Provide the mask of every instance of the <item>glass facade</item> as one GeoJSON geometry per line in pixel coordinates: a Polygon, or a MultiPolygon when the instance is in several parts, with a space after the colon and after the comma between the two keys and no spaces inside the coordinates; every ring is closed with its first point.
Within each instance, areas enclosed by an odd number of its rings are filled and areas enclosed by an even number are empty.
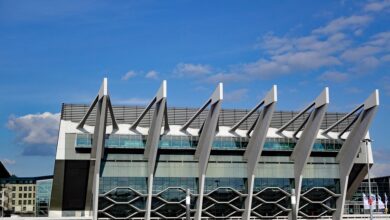
{"type": "Polygon", "coordinates": [[[339,179],[334,179],[316,178],[304,178],[302,182],[302,193],[303,193],[315,187],[322,187],[326,188],[334,193],[339,194],[340,192],[340,183],[339,179]]]}
{"type": "MultiPolygon", "coordinates": [[[[146,138],[141,135],[106,135],[106,139],[105,144],[107,148],[145,148],[146,138]]],[[[92,145],[92,134],[77,134],[76,143],[76,147],[83,148],[90,148],[92,145]]]]}
{"type": "Polygon", "coordinates": [[[154,179],[154,183],[153,194],[156,194],[161,192],[169,187],[174,187],[181,188],[185,190],[190,189],[191,193],[193,193],[197,194],[198,192],[198,183],[197,178],[189,177],[155,177],[154,179]]]}
{"type": "MultiPolygon", "coordinates": [[[[368,214],[369,210],[368,209],[364,209],[363,200],[363,192],[367,197],[369,194],[369,188],[368,181],[369,180],[365,179],[358,188],[354,195],[352,196],[351,200],[347,201],[346,200],[345,209],[345,213],[348,214],[368,214]]],[[[378,195],[381,197],[383,204],[385,200],[385,194],[387,195],[389,200],[390,200],[390,177],[380,177],[376,178],[371,178],[371,192],[378,197],[378,195]]],[[[384,213],[384,210],[378,208],[380,207],[376,206],[373,208],[374,212],[380,213],[384,213]]],[[[390,209],[390,202],[386,208],[390,209]]]]}
{"type": "Polygon", "coordinates": [[[132,189],[130,190],[134,190],[140,194],[146,194],[147,192],[147,178],[145,177],[101,177],[100,179],[99,188],[99,192],[100,194],[104,194],[117,187],[130,188],[132,189]]]}
{"type": "Polygon", "coordinates": [[[305,216],[310,217],[315,217],[324,215],[331,216],[336,209],[336,201],[340,194],[340,179],[315,178],[304,178],[302,182],[302,193],[300,207],[300,213],[305,216]]]}
{"type": "Polygon", "coordinates": [[[205,181],[205,193],[208,193],[216,189],[221,188],[231,188],[239,192],[244,194],[247,193],[247,182],[246,178],[211,178],[207,177],[205,181]]]}
{"type": "Polygon", "coordinates": [[[147,177],[101,177],[99,185],[99,217],[120,218],[126,218],[130,216],[139,216],[139,214],[145,211],[146,204],[147,190],[147,177]]]}
{"type": "MultiPolygon", "coordinates": [[[[144,148],[146,143],[146,137],[141,135],[106,135],[105,148],[114,148],[118,149],[125,148],[131,148],[135,149],[140,148],[144,148]]],[[[162,149],[195,149],[198,143],[198,136],[168,136],[164,135],[160,137],[159,148],[162,149]]],[[[217,150],[241,150],[245,149],[248,143],[248,138],[238,137],[215,137],[214,141],[212,145],[212,149],[217,150]]],[[[296,140],[289,138],[267,138],[264,147],[264,151],[292,151],[296,143],[296,140]]],[[[336,140],[322,139],[317,139],[313,146],[313,151],[324,152],[336,152],[340,150],[342,143],[336,140]]],[[[75,146],[78,148],[90,148],[92,145],[92,134],[77,134],[75,146]]]]}
{"type": "MultiPolygon", "coordinates": [[[[135,177],[102,177],[100,181],[100,190],[99,211],[101,217],[117,217],[121,218],[142,215],[145,211],[147,192],[147,178],[135,177]]],[[[226,178],[206,177],[203,204],[203,216],[216,217],[221,218],[231,216],[241,216],[247,194],[247,178],[226,178]]],[[[155,177],[153,185],[152,208],[151,215],[155,217],[169,218],[178,218],[185,215],[185,204],[186,190],[190,188],[191,196],[191,208],[193,213],[195,210],[195,205],[198,194],[198,179],[190,177],[155,177]]],[[[252,215],[260,217],[266,217],[287,216],[291,208],[290,199],[291,191],[294,187],[294,180],[287,178],[256,178],[254,185],[254,193],[252,205],[252,215]]],[[[302,186],[302,191],[300,207],[300,215],[308,217],[314,217],[324,215],[332,215],[335,210],[336,204],[336,200],[340,193],[339,180],[337,179],[313,178],[303,179],[302,186]]]]}
{"type": "Polygon", "coordinates": [[[53,180],[51,179],[47,179],[49,180],[38,180],[36,183],[36,216],[39,217],[47,217],[50,203],[51,194],[52,188],[52,184],[53,180]]]}
{"type": "MultiPolygon", "coordinates": [[[[147,161],[142,154],[134,154],[112,153],[107,152],[102,162],[100,183],[99,216],[107,218],[124,218],[143,217],[145,214],[148,186],[146,174],[147,170],[147,161]]],[[[188,176],[197,175],[197,162],[192,155],[184,155],[168,153],[162,155],[157,159],[156,174],[153,181],[151,208],[151,217],[178,219],[185,216],[185,204],[186,190],[190,188],[191,198],[191,211],[193,215],[196,210],[196,203],[199,193],[199,180],[195,177],[177,177],[176,172],[189,171],[188,176]]],[[[213,173],[205,179],[202,216],[213,218],[227,218],[233,216],[237,217],[242,215],[246,198],[248,194],[248,183],[246,178],[238,177],[240,172],[245,172],[247,166],[241,155],[212,155],[209,160],[209,165],[213,173]],[[233,172],[223,177],[218,177],[218,170],[233,172]]],[[[275,218],[279,216],[287,216],[291,210],[291,191],[294,187],[294,178],[275,178],[271,172],[268,177],[255,178],[252,205],[252,215],[261,218],[275,218]]],[[[311,218],[327,215],[332,215],[335,210],[336,200],[340,193],[339,179],[329,178],[304,178],[302,184],[302,190],[299,215],[311,218]]],[[[106,148],[145,148],[146,137],[139,135],[106,135],[106,148]]],[[[198,143],[198,136],[170,136],[164,135],[160,137],[159,148],[175,150],[186,149],[195,149],[198,143]]],[[[216,137],[212,145],[213,150],[244,150],[248,143],[248,138],[216,137]]],[[[294,164],[289,161],[288,156],[265,156],[259,164],[270,168],[279,175],[294,164]]],[[[292,151],[297,141],[289,138],[267,138],[263,148],[268,151],[292,151]]],[[[338,151],[342,144],[332,140],[316,140],[313,146],[313,151],[338,151]]],[[[92,134],[76,134],[76,147],[83,148],[90,148],[92,143],[92,134]]],[[[321,166],[327,163],[335,164],[332,159],[320,159],[321,166]]],[[[315,158],[313,164],[317,163],[315,158]]]]}
{"type": "Polygon", "coordinates": [[[283,178],[255,178],[254,188],[254,192],[258,192],[268,187],[277,187],[287,192],[290,192],[294,187],[294,181],[293,179],[283,178]]]}

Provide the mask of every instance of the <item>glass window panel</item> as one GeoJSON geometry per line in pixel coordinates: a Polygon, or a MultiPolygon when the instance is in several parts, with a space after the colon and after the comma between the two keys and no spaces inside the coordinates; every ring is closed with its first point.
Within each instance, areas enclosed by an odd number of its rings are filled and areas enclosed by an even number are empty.
{"type": "Polygon", "coordinates": [[[92,146],[92,142],[91,135],[89,134],[77,134],[76,137],[76,146],[79,147],[90,147],[92,146]]]}

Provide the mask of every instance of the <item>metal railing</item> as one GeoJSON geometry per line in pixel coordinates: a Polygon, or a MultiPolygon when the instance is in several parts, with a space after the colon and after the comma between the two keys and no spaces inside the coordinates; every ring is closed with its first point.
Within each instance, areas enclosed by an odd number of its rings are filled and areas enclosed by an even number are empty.
{"type": "MultiPolygon", "coordinates": [[[[17,217],[15,216],[9,219],[13,219],[36,220],[65,220],[63,219],[72,220],[90,220],[93,218],[89,217],[58,217],[54,218],[50,217],[17,217]]],[[[343,219],[354,219],[365,220],[370,218],[370,214],[360,214],[358,215],[345,215],[344,214],[343,219]]],[[[390,219],[390,214],[375,214],[373,219],[390,219]]],[[[240,220],[243,218],[239,217],[231,217],[229,218],[222,218],[220,219],[233,220],[240,220]]],[[[272,219],[284,220],[288,220],[288,217],[277,217],[272,219]]],[[[318,220],[328,219],[332,219],[332,217],[331,216],[328,216],[324,217],[318,218],[318,220]]],[[[153,217],[150,219],[155,220],[159,220],[163,218],[160,218],[153,217]]],[[[134,220],[144,220],[144,218],[131,218],[134,220]]],[[[210,218],[204,217],[203,220],[210,220],[215,218],[210,218]]],[[[179,219],[186,220],[186,216],[181,218],[176,218],[174,219],[179,219]]],[[[298,218],[298,219],[305,220],[305,218],[299,217],[298,218]]],[[[256,220],[261,218],[251,218],[252,220],[256,220]]],[[[98,218],[101,219],[110,219],[108,218],[98,218]]],[[[191,219],[195,219],[192,216],[191,219]]],[[[4,218],[7,219],[9,218],[4,218]]],[[[312,220],[314,219],[309,219],[312,220]]]]}

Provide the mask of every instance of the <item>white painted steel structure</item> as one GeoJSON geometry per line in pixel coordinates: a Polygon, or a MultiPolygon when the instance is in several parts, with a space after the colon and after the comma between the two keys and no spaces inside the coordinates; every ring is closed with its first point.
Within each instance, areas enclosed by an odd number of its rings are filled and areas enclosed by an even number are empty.
{"type": "MultiPolygon", "coordinates": [[[[242,219],[253,219],[252,210],[253,193],[257,167],[263,150],[263,146],[267,137],[281,138],[285,137],[298,139],[290,159],[294,164],[294,172],[296,200],[296,210],[290,211],[290,218],[297,219],[300,212],[299,208],[302,180],[305,168],[311,154],[313,145],[316,139],[335,139],[345,141],[337,157],[337,161],[340,165],[339,170],[341,186],[341,195],[337,200],[337,206],[333,216],[334,220],[343,218],[342,212],[347,191],[348,178],[359,150],[361,140],[366,137],[369,126],[379,105],[379,94],[377,90],[361,105],[324,131],[320,127],[329,104],[329,89],[325,88],[315,100],[289,121],[279,128],[270,127],[277,100],[277,87],[273,86],[262,101],[231,127],[218,125],[223,97],[223,83],[218,84],[217,88],[203,106],[191,117],[183,125],[169,124],[168,119],[167,96],[167,82],[164,80],[156,95],[139,116],[132,124],[117,123],[108,92],[107,79],[105,78],[97,96],[83,118],[78,124],[70,121],[61,120],[61,125],[56,160],[66,159],[64,141],[66,133],[94,133],[93,144],[89,160],[90,160],[89,174],[85,210],[93,219],[97,219],[98,205],[100,168],[101,160],[104,154],[105,138],[105,133],[126,134],[139,134],[147,136],[145,148],[143,155],[148,165],[147,177],[148,185],[145,216],[147,220],[151,219],[151,211],[154,180],[159,139],[162,134],[182,136],[192,135],[200,137],[193,157],[198,161],[199,193],[197,199],[194,219],[198,220],[202,219],[202,209],[205,187],[205,181],[212,144],[215,136],[234,137],[249,137],[249,142],[243,157],[247,162],[248,195],[245,199],[245,205],[242,211],[242,219]],[[209,106],[207,115],[200,129],[190,128],[191,123],[209,106]],[[248,130],[240,130],[239,126],[261,109],[255,121],[248,130]],[[351,116],[357,116],[342,132],[332,132],[334,128],[351,116]],[[142,120],[153,108],[153,114],[151,120],[151,125],[148,129],[139,125],[142,120]],[[288,127],[304,114],[309,114],[296,130],[289,130],[288,127]],[[95,126],[86,125],[86,121],[95,107],[96,110],[95,126]],[[107,125],[107,114],[109,110],[112,125],[107,125]]],[[[50,216],[56,216],[62,215],[57,211],[51,209],[50,216]]]]}

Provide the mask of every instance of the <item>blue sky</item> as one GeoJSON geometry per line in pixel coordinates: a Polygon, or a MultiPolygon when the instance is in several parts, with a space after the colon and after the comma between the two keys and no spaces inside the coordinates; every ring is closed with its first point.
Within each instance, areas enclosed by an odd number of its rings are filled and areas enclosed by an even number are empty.
{"type": "Polygon", "coordinates": [[[299,110],[316,97],[325,86],[330,87],[330,102],[329,111],[347,112],[366,99],[374,89],[380,89],[381,106],[371,128],[376,165],[374,171],[376,175],[390,174],[390,148],[387,141],[390,104],[390,1],[224,1],[18,1],[0,1],[0,158],[10,171],[20,176],[45,175],[52,174],[61,103],[91,103],[104,76],[109,77],[109,88],[113,104],[145,105],[154,94],[163,79],[168,80],[168,106],[200,106],[214,89],[218,82],[224,82],[225,96],[223,108],[251,108],[273,84],[277,84],[279,92],[278,110],[299,110]]]}

